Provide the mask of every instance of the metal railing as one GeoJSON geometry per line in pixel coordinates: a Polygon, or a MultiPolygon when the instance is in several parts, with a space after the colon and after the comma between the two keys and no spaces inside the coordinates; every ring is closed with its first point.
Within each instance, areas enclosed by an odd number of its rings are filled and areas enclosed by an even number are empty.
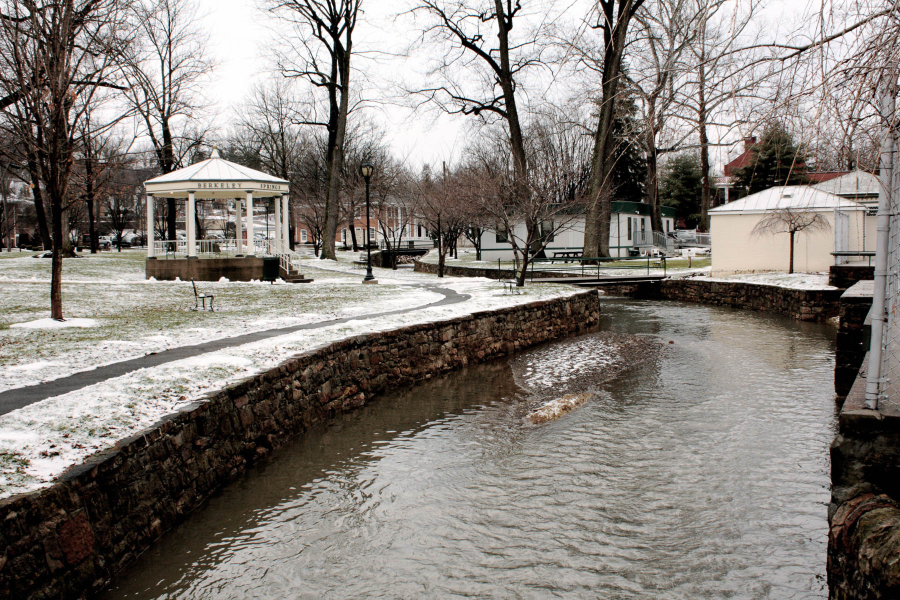
{"type": "Polygon", "coordinates": [[[676,244],[675,240],[669,237],[665,233],[656,231],[642,231],[634,233],[634,245],[640,247],[645,247],[652,246],[668,254],[673,254],[676,250],[676,244]]]}
{"type": "Polygon", "coordinates": [[[392,250],[403,250],[414,249],[418,250],[423,249],[431,249],[435,247],[434,241],[430,238],[415,238],[411,239],[402,239],[399,244],[395,244],[392,240],[389,244],[387,240],[381,239],[378,247],[383,250],[387,250],[389,245],[392,250]]]}
{"type": "MultiPolygon", "coordinates": [[[[195,245],[198,257],[231,257],[248,252],[248,244],[244,241],[243,247],[239,250],[234,239],[212,239],[210,240],[196,240],[195,245]]],[[[184,258],[188,256],[188,244],[186,240],[153,241],[155,257],[160,259],[175,258],[184,258]]],[[[270,245],[268,241],[258,239],[253,241],[253,254],[260,255],[268,255],[270,245]]]]}
{"type": "MultiPolygon", "coordinates": [[[[571,257],[559,258],[543,258],[533,259],[530,264],[530,278],[533,282],[535,273],[564,273],[568,275],[579,275],[583,277],[596,277],[616,275],[615,271],[627,271],[621,274],[626,276],[636,271],[641,271],[641,274],[651,275],[651,271],[662,271],[663,276],[667,274],[666,256],[654,257],[649,255],[645,257],[627,258],[608,258],[604,257],[596,258],[571,257]]],[[[498,259],[498,274],[500,271],[500,263],[498,259]]]]}

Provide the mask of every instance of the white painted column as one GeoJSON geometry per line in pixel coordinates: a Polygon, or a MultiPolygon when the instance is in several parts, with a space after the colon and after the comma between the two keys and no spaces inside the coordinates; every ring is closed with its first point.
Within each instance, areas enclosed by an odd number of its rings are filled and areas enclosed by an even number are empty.
{"type": "Polygon", "coordinates": [[[196,217],[196,211],[195,194],[192,190],[188,195],[188,205],[185,218],[186,222],[187,236],[187,250],[188,258],[196,258],[197,254],[196,243],[196,233],[195,229],[196,217]]]}
{"type": "Polygon", "coordinates": [[[255,234],[253,207],[253,191],[248,191],[246,195],[247,209],[247,220],[248,218],[247,231],[248,244],[246,256],[255,256],[255,248],[254,244],[255,240],[254,234],[255,234]]]}
{"type": "Polygon", "coordinates": [[[243,234],[242,211],[242,200],[236,198],[234,199],[235,209],[235,223],[236,247],[235,252],[236,256],[243,256],[243,234]]]}
{"type": "Polygon", "coordinates": [[[147,224],[145,233],[147,238],[147,259],[155,259],[155,248],[154,244],[155,240],[154,199],[153,195],[148,194],[146,199],[147,211],[147,224]]]}
{"type": "Polygon", "coordinates": [[[275,219],[275,247],[277,252],[282,253],[285,251],[282,238],[281,217],[282,213],[281,208],[281,204],[278,197],[273,197],[275,219]]]}
{"type": "Polygon", "coordinates": [[[289,199],[289,195],[282,195],[281,200],[282,208],[281,212],[282,216],[282,221],[281,225],[282,229],[282,238],[284,245],[283,252],[288,252],[290,249],[290,220],[289,199]]]}

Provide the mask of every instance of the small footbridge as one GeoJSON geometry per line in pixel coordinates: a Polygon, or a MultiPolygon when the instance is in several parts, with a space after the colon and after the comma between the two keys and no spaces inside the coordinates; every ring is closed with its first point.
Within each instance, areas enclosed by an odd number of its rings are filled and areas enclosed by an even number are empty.
{"type": "Polygon", "coordinates": [[[530,264],[529,280],[534,283],[562,283],[584,287],[599,287],[613,285],[654,282],[667,278],[666,256],[648,256],[642,257],[625,258],[587,257],[562,257],[534,259],[530,264]]]}

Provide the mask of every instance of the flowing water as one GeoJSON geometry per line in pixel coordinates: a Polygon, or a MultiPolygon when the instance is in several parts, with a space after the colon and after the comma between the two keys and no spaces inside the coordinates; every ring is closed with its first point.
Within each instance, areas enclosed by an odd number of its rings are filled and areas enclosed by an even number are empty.
{"type": "Polygon", "coordinates": [[[208,505],[161,540],[107,590],[104,598],[601,598],[606,599],[825,598],[826,506],[829,499],[829,445],[834,435],[833,328],[753,313],[690,304],[604,299],[603,329],[651,336],[666,344],[661,354],[603,384],[596,399],[556,421],[536,427],[523,422],[530,398],[517,386],[507,361],[474,367],[389,396],[306,435],[209,501],[208,505]]]}

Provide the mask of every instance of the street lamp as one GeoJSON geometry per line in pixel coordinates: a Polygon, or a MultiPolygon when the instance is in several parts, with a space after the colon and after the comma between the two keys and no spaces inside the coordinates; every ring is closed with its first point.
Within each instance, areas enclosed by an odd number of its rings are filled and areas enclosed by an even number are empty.
{"type": "Polygon", "coordinates": [[[369,192],[370,186],[370,179],[375,168],[367,161],[360,166],[360,174],[364,177],[366,185],[366,235],[367,257],[367,272],[362,283],[378,283],[373,276],[371,262],[370,225],[370,196],[369,192]]]}

